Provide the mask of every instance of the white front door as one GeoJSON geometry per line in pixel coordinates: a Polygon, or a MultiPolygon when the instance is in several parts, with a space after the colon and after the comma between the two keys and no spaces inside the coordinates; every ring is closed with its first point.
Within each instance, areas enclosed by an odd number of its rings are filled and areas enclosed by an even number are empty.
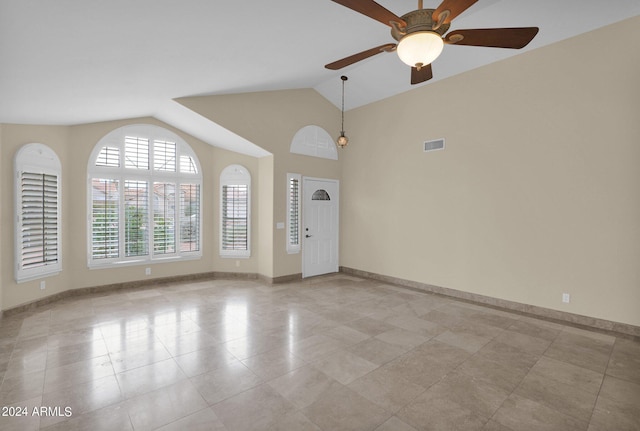
{"type": "Polygon", "coordinates": [[[339,224],[339,182],[335,180],[329,180],[303,177],[303,220],[302,229],[303,245],[302,249],[303,261],[302,276],[307,277],[329,273],[338,272],[338,246],[339,224]]]}

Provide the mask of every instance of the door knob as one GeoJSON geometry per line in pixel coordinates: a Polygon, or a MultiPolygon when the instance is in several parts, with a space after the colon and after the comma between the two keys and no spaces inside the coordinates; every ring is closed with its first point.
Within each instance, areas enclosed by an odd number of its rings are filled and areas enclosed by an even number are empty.
{"type": "Polygon", "coordinates": [[[307,238],[313,237],[311,236],[313,235],[308,235],[308,234],[304,236],[307,238]]]}

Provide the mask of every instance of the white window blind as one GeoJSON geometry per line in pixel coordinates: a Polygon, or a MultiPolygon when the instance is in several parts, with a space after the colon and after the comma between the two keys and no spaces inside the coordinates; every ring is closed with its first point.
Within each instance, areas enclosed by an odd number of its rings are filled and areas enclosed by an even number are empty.
{"type": "Polygon", "coordinates": [[[154,210],[153,208],[154,224],[153,238],[154,246],[154,254],[167,254],[175,252],[175,229],[176,225],[175,214],[176,209],[175,204],[175,192],[176,186],[172,183],[157,183],[154,183],[154,210]]]}
{"type": "Polygon", "coordinates": [[[58,180],[56,175],[49,175],[41,173],[22,172],[21,177],[21,249],[20,264],[23,269],[28,269],[37,266],[49,265],[58,261],[58,180]]]}
{"type": "Polygon", "coordinates": [[[96,166],[119,167],[120,165],[120,151],[118,147],[105,146],[101,150],[96,161],[96,166]]]}
{"type": "Polygon", "coordinates": [[[222,246],[223,250],[248,250],[248,185],[223,185],[223,192],[222,200],[223,210],[223,220],[222,218],[223,227],[222,246]]]}
{"type": "Polygon", "coordinates": [[[300,190],[301,176],[298,174],[288,174],[287,177],[287,253],[298,253],[300,250],[300,190]]]}
{"type": "Polygon", "coordinates": [[[195,251],[200,250],[200,198],[200,188],[199,184],[181,184],[180,189],[180,217],[181,221],[180,226],[180,251],[195,251]]]}
{"type": "Polygon", "coordinates": [[[149,170],[149,140],[141,137],[129,136],[125,136],[125,165],[127,168],[134,169],[149,170]]]}
{"type": "Polygon", "coordinates": [[[119,232],[120,228],[119,224],[120,216],[119,204],[120,200],[119,181],[115,179],[106,179],[98,178],[92,180],[92,220],[91,224],[92,228],[91,244],[92,244],[91,254],[93,259],[106,259],[119,257],[119,232]]]}
{"type": "Polygon", "coordinates": [[[15,280],[20,282],[58,273],[62,269],[61,238],[61,166],[57,155],[48,147],[42,144],[27,144],[18,151],[15,160],[16,184],[15,190],[16,214],[15,253],[15,280]]]}
{"type": "Polygon", "coordinates": [[[176,146],[175,142],[156,140],[154,143],[154,170],[161,171],[176,172],[176,146]]]}
{"type": "Polygon", "coordinates": [[[230,165],[221,172],[221,204],[220,253],[222,257],[250,257],[250,188],[251,178],[247,169],[239,165],[230,165]]]}
{"type": "Polygon", "coordinates": [[[193,158],[189,156],[183,155],[180,158],[180,172],[185,173],[197,174],[197,171],[193,158]]]}
{"type": "Polygon", "coordinates": [[[147,256],[149,251],[148,246],[149,239],[148,222],[148,183],[144,181],[125,180],[125,186],[124,190],[125,198],[125,256],[147,256]]]}

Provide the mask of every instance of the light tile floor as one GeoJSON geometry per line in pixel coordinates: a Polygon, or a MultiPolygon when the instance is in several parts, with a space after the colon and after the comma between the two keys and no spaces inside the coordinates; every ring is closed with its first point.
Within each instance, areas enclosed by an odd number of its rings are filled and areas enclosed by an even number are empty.
{"type": "Polygon", "coordinates": [[[294,430],[564,430],[640,430],[640,342],[580,329],[367,280],[338,274],[284,285],[269,286],[256,281],[218,280],[175,284],[72,298],[0,320],[0,414],[0,430],[294,430]]]}

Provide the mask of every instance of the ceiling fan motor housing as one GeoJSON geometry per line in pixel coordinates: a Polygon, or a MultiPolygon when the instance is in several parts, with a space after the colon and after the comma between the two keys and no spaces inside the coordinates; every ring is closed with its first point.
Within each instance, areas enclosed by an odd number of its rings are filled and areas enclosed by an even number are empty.
{"type": "Polygon", "coordinates": [[[442,24],[438,27],[432,16],[436,9],[418,9],[406,14],[401,17],[407,24],[405,28],[398,28],[393,24],[391,28],[391,34],[394,39],[398,41],[408,34],[423,31],[432,31],[442,36],[448,31],[450,24],[442,24]]]}

